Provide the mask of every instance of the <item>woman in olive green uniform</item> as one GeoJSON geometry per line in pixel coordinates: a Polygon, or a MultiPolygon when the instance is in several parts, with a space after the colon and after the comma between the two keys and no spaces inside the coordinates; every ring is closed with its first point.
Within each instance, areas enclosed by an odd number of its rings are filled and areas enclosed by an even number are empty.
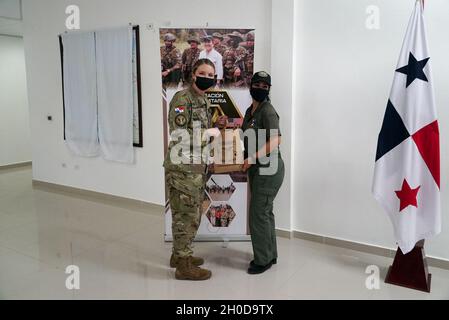
{"type": "Polygon", "coordinates": [[[255,274],[264,272],[277,262],[277,249],[275,229],[275,220],[273,210],[273,202],[282,184],[284,176],[284,165],[279,148],[281,137],[279,125],[279,117],[268,97],[272,79],[268,73],[262,71],[254,74],[252,78],[250,91],[253,101],[252,105],[247,109],[242,126],[243,131],[254,130],[256,141],[249,141],[245,138],[245,161],[242,169],[248,173],[251,195],[249,214],[249,224],[254,254],[254,258],[248,269],[248,273],[255,274]],[[261,132],[265,141],[259,141],[261,132]],[[255,143],[257,146],[250,146],[249,143],[255,143]],[[250,154],[254,150],[255,154],[250,154]]]}
{"type": "Polygon", "coordinates": [[[201,214],[201,204],[203,200],[207,165],[202,156],[202,148],[208,142],[194,136],[195,132],[199,132],[202,137],[205,133],[212,137],[220,134],[218,129],[210,127],[210,104],[204,92],[215,84],[215,71],[214,64],[206,59],[200,59],[194,65],[192,71],[192,83],[189,88],[177,92],[171,101],[168,118],[171,139],[165,159],[164,164],[166,171],[166,181],[169,191],[169,199],[172,217],[173,250],[169,265],[176,268],[175,279],[186,280],[205,280],[211,277],[211,271],[198,267],[204,263],[203,258],[193,257],[192,244],[200,224],[201,214]],[[188,138],[178,141],[177,136],[172,136],[180,133],[188,138]]]}

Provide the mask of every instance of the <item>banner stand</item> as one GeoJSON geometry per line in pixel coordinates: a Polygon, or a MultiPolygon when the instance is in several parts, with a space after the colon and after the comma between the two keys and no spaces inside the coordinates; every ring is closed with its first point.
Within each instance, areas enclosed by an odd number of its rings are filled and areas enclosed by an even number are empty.
{"type": "Polygon", "coordinates": [[[390,266],[386,277],[385,282],[391,284],[425,292],[430,293],[431,289],[431,274],[428,273],[428,268],[424,250],[424,240],[422,240],[417,243],[412,251],[404,255],[398,247],[392,266],[390,266]]]}
{"type": "MultiPolygon", "coordinates": [[[[208,153],[214,159],[214,170],[208,172],[204,187],[204,195],[200,205],[201,219],[194,242],[207,241],[221,242],[226,245],[235,241],[250,241],[248,222],[248,211],[249,184],[247,174],[241,171],[241,165],[238,160],[243,151],[243,142],[240,137],[245,111],[253,102],[249,91],[254,68],[255,28],[172,28],[159,28],[160,58],[162,90],[162,104],[164,139],[164,155],[167,154],[171,138],[170,131],[179,128],[174,125],[170,128],[169,122],[170,104],[177,91],[191,87],[191,78],[194,65],[199,58],[209,59],[215,67],[216,84],[205,92],[205,98],[209,99],[208,118],[209,126],[219,128],[222,135],[221,152],[208,153]],[[227,125],[219,127],[217,121],[220,116],[227,116],[227,125]]],[[[165,190],[165,241],[172,241],[172,217],[169,201],[169,191],[166,183],[165,190]]],[[[193,103],[182,101],[186,105],[173,106],[175,114],[190,110],[192,126],[194,117],[199,117],[198,111],[192,111],[193,103]]],[[[214,150],[220,150],[220,145],[207,144],[214,150]]],[[[213,151],[203,147],[201,151],[213,151]]]]}

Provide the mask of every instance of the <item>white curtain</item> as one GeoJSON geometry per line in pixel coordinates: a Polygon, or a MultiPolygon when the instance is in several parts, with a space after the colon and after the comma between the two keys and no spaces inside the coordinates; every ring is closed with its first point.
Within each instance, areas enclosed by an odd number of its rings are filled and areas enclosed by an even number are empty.
{"type": "Polygon", "coordinates": [[[63,67],[65,119],[65,130],[66,144],[71,151],[77,155],[91,157],[99,154],[99,147],[97,127],[97,101],[96,78],[95,45],[94,32],[62,34],[63,49],[63,67]]]}
{"type": "Polygon", "coordinates": [[[127,163],[132,163],[134,159],[133,140],[133,98],[132,75],[132,26],[125,27],[95,32],[96,42],[97,84],[98,106],[98,134],[101,152],[104,158],[110,160],[127,163]]]}

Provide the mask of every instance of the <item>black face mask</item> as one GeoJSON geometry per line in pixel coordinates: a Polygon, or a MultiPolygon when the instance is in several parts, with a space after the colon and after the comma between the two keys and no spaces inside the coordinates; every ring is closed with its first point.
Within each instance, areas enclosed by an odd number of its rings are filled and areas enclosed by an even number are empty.
{"type": "Polygon", "coordinates": [[[195,81],[195,85],[201,90],[204,91],[208,89],[213,86],[214,86],[215,82],[215,79],[213,78],[209,78],[197,76],[195,81]]]}
{"type": "Polygon", "coordinates": [[[251,87],[250,89],[250,93],[252,97],[255,101],[260,102],[264,101],[268,96],[269,94],[269,90],[267,90],[259,88],[255,88],[251,87]]]}

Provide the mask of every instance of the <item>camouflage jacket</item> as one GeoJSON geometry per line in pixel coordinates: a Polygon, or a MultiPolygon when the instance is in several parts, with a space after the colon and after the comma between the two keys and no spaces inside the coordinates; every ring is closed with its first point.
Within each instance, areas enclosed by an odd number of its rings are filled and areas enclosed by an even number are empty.
{"type": "Polygon", "coordinates": [[[247,54],[247,50],[240,46],[236,48],[230,48],[224,53],[223,58],[224,73],[225,77],[231,79],[233,76],[234,72],[237,67],[241,69],[245,69],[244,62],[247,54]]]}
{"type": "Polygon", "coordinates": [[[249,49],[247,49],[247,54],[244,60],[245,70],[244,70],[247,76],[252,77],[252,76],[254,72],[254,51],[249,49]]]}
{"type": "Polygon", "coordinates": [[[192,71],[193,65],[195,64],[199,57],[200,53],[201,50],[199,48],[195,49],[189,48],[183,51],[182,58],[183,71],[192,71]]]}
{"type": "Polygon", "coordinates": [[[168,48],[164,46],[163,45],[160,49],[161,58],[162,70],[163,71],[174,68],[175,69],[179,69],[181,66],[181,54],[179,50],[174,46],[168,48]]]}
{"type": "Polygon", "coordinates": [[[214,46],[214,48],[217,52],[221,54],[222,56],[223,57],[225,53],[229,48],[229,47],[225,45],[222,43],[216,46],[214,46]]]}
{"type": "Polygon", "coordinates": [[[179,140],[175,138],[174,141],[170,141],[164,163],[164,167],[169,170],[189,172],[204,173],[206,168],[206,164],[202,158],[202,149],[209,141],[202,141],[202,136],[205,130],[211,126],[210,106],[210,102],[205,96],[201,96],[196,93],[192,87],[177,92],[171,100],[168,117],[169,130],[170,136],[176,129],[185,129],[184,134],[189,134],[189,139],[179,140]],[[176,163],[172,158],[171,151],[176,146],[177,150],[178,160],[181,159],[183,163],[176,163]],[[194,126],[197,126],[198,130],[194,130],[194,126]]]}

